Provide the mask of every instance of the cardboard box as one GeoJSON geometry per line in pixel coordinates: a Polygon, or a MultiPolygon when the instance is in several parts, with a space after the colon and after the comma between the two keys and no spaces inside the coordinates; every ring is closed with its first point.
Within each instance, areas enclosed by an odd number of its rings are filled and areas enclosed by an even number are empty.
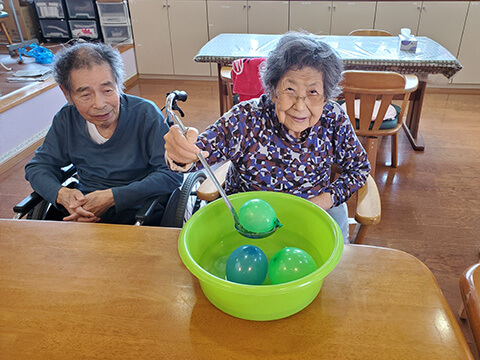
{"type": "Polygon", "coordinates": [[[401,35],[399,35],[400,43],[400,50],[405,51],[412,52],[416,52],[417,44],[417,40],[415,37],[411,37],[407,38],[401,35]]]}
{"type": "MultiPolygon", "coordinates": [[[[30,40],[35,38],[39,39],[39,26],[35,10],[34,5],[23,1],[13,0],[14,5],[20,28],[24,40],[30,40]]],[[[5,25],[13,42],[19,42],[21,41],[18,29],[16,25],[15,20],[10,7],[9,1],[4,1],[4,9],[10,16],[1,20],[5,25]]],[[[0,32],[0,42],[6,43],[6,38],[2,32],[0,32]]]]}
{"type": "Polygon", "coordinates": [[[408,28],[402,28],[400,34],[397,36],[399,36],[400,48],[401,51],[416,52],[417,44],[417,40],[415,36],[411,34],[411,30],[408,28]]]}

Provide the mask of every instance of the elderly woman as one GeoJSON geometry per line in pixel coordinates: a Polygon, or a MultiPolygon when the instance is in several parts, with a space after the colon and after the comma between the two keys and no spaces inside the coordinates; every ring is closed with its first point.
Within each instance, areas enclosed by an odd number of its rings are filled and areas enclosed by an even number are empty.
{"type": "Polygon", "coordinates": [[[287,192],[309,200],[328,211],[341,227],[345,241],[348,241],[348,216],[345,203],[354,192],[364,185],[370,170],[366,153],[357,138],[348,117],[336,102],[330,100],[339,93],[338,84],[342,77],[342,62],[331,48],[311,34],[290,32],[281,37],[275,49],[270,53],[265,66],[260,72],[265,91],[261,97],[239,103],[198,136],[198,130],[190,128],[185,139],[178,127],[173,126],[165,136],[166,158],[171,170],[184,171],[195,170],[201,166],[196,155],[201,150],[211,165],[231,159],[231,166],[227,174],[225,186],[227,193],[250,191],[276,191],[287,192]],[[334,181],[330,183],[331,167],[336,163],[342,170],[341,175],[334,181]]]}

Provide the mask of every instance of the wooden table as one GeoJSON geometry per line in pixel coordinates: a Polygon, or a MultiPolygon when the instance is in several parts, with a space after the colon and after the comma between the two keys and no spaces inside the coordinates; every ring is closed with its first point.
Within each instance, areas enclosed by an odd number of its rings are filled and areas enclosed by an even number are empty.
{"type": "Polygon", "coordinates": [[[403,252],[375,247],[347,245],[339,265],[325,280],[319,295],[306,309],[288,318],[267,322],[256,322],[237,319],[218,310],[204,297],[198,282],[183,265],[177,253],[178,229],[18,220],[0,220],[0,359],[296,359],[449,359],[473,359],[463,336],[432,274],[422,262],[403,252]]]}
{"type": "MultiPolygon", "coordinates": [[[[410,104],[404,128],[406,134],[413,148],[419,151],[423,151],[425,147],[423,139],[419,131],[420,118],[428,77],[435,74],[441,74],[447,78],[451,77],[463,67],[451,53],[438,43],[426,37],[417,37],[418,43],[416,53],[400,51],[398,37],[352,36],[327,36],[317,36],[335,49],[342,60],[346,69],[385,71],[393,71],[405,74],[415,74],[419,79],[419,88],[410,96],[410,104]]],[[[220,34],[203,46],[193,60],[199,62],[213,62],[218,64],[219,87],[220,97],[220,114],[222,115],[225,109],[223,102],[222,89],[220,78],[220,67],[226,64],[231,64],[235,59],[244,58],[267,57],[269,52],[274,49],[281,35],[251,34],[220,34]]]]}

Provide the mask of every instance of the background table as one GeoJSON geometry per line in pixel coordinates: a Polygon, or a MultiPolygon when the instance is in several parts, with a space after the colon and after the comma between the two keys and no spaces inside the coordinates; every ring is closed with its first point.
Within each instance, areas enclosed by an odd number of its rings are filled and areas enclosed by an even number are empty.
{"type": "MultiPolygon", "coordinates": [[[[412,145],[415,150],[424,150],[424,142],[419,131],[419,125],[422,105],[428,77],[438,73],[449,79],[463,67],[451,53],[438,43],[426,37],[418,37],[417,49],[415,53],[400,50],[398,37],[343,36],[326,36],[317,37],[334,48],[344,63],[345,69],[385,71],[393,71],[405,74],[415,74],[419,79],[419,86],[416,92],[412,93],[411,100],[404,129],[412,145]]],[[[239,34],[220,34],[205,44],[193,59],[198,62],[213,62],[218,64],[219,74],[221,66],[232,63],[235,59],[253,57],[267,57],[269,52],[274,49],[281,35],[239,34]]],[[[220,96],[222,110],[223,97],[220,96]]]]}
{"type": "Polygon", "coordinates": [[[218,310],[204,297],[198,282],[183,265],[177,253],[178,229],[18,220],[0,220],[0,359],[266,359],[437,359],[473,359],[457,323],[430,271],[417,259],[401,251],[364,246],[347,245],[339,265],[325,280],[319,295],[307,308],[289,318],[267,322],[256,322],[237,319],[218,310]]]}

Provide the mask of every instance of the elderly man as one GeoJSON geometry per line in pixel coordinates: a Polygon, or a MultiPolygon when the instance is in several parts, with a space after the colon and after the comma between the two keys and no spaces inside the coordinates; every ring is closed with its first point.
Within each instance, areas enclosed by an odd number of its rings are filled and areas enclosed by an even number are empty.
{"type": "Polygon", "coordinates": [[[168,132],[168,126],[164,123],[162,113],[153,102],[122,93],[124,76],[123,63],[118,51],[105,44],[82,43],[66,49],[57,55],[54,64],[54,76],[68,102],[55,116],[43,144],[36,152],[34,157],[26,166],[26,177],[35,191],[58,208],[64,221],[103,222],[129,224],[134,223],[134,215],[144,201],[151,197],[164,195],[165,202],[159,205],[149,223],[154,225],[161,219],[168,195],[181,184],[183,176],[170,171],[165,164],[163,136],[168,132]],[[79,181],[75,188],[63,187],[60,179],[61,168],[72,163],[77,169],[79,181]]]}

